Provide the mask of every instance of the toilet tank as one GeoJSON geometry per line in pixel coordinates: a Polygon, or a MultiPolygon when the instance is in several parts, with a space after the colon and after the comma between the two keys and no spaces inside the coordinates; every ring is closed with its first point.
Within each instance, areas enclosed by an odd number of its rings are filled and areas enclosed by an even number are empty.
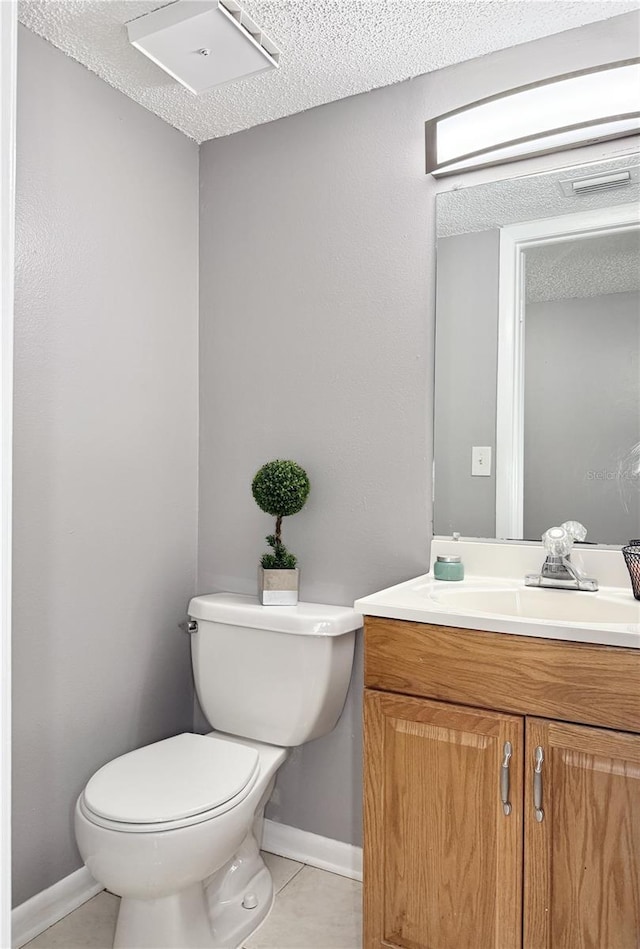
{"type": "Polygon", "coordinates": [[[300,602],[295,607],[262,606],[255,597],[224,593],[193,597],[188,607],[189,617],[197,622],[197,629],[191,637],[192,659],[197,695],[206,717],[214,729],[231,734],[285,747],[298,745],[324,735],[334,728],[343,709],[351,674],[356,630],[362,626],[362,616],[349,608],[300,602]]]}

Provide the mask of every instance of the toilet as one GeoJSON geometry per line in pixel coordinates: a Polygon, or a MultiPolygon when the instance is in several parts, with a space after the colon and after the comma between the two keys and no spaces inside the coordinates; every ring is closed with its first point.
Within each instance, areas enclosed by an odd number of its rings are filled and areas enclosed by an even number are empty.
{"type": "Polygon", "coordinates": [[[75,833],[80,853],[95,879],[121,898],[114,947],[125,949],[237,949],[268,915],[273,901],[273,883],[259,851],[264,809],[273,789],[276,774],[290,749],[332,731],[342,711],[350,680],[356,630],[362,626],[362,616],[349,608],[306,603],[288,607],[261,606],[255,597],[224,593],[194,597],[189,604],[192,660],[197,696],[213,731],[206,735],[185,733],[148,745],[107,763],[90,779],[75,806],[75,833]]]}

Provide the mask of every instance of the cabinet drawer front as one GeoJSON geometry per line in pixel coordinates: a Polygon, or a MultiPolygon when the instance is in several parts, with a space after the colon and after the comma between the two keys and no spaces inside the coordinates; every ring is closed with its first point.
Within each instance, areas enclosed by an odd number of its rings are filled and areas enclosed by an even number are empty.
{"type": "Polygon", "coordinates": [[[534,715],[640,733],[640,650],[582,644],[438,626],[372,617],[365,617],[365,685],[371,688],[526,715],[534,715]]]}
{"type": "Polygon", "coordinates": [[[365,695],[365,864],[364,949],[480,949],[518,949],[521,943],[523,719],[366,690],[365,695]],[[507,741],[511,752],[508,787],[511,808],[506,814],[503,802],[506,790],[501,781],[507,741]]]}

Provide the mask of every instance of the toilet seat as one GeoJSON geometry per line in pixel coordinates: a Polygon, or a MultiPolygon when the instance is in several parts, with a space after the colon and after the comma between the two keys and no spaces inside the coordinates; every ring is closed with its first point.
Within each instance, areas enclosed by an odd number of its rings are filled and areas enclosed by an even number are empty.
{"type": "Polygon", "coordinates": [[[139,833],[171,830],[212,819],[236,806],[249,794],[259,775],[259,755],[255,749],[227,739],[186,733],[150,745],[124,755],[105,765],[89,781],[80,799],[80,808],[87,819],[100,826],[124,832],[139,833]]]}

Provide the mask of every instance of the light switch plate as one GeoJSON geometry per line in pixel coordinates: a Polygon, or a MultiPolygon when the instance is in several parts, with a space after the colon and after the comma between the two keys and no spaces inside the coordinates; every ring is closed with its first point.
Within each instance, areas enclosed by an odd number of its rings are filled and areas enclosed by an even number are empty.
{"type": "Polygon", "coordinates": [[[489,446],[472,446],[472,476],[490,476],[492,467],[492,448],[489,446]]]}

